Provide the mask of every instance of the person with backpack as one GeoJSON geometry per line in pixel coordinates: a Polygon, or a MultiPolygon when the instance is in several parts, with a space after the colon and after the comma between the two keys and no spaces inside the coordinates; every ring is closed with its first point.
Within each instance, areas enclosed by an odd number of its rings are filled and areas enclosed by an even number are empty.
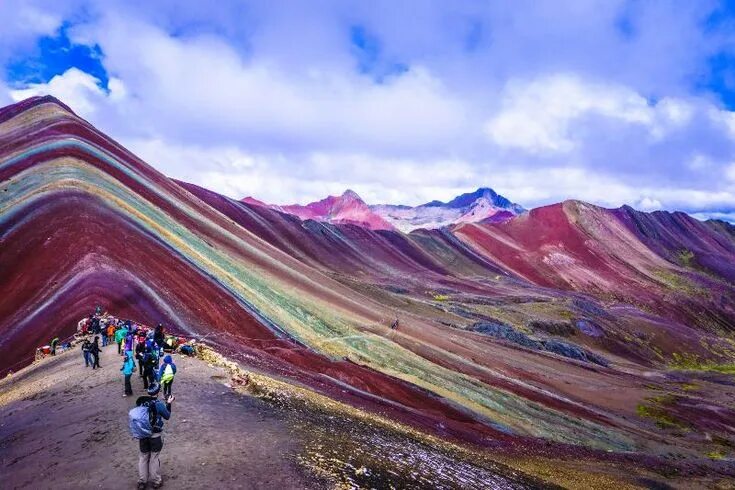
{"type": "Polygon", "coordinates": [[[158,379],[163,390],[164,398],[172,395],[172,386],[176,372],[176,366],[173,362],[171,355],[166,355],[163,360],[163,363],[160,368],[158,374],[158,379]]]}
{"type": "Polygon", "coordinates": [[[90,351],[91,347],[91,344],[88,339],[85,339],[82,344],[81,349],[82,349],[83,355],[85,362],[85,367],[89,367],[92,362],[91,357],[90,351]]]}
{"type": "Polygon", "coordinates": [[[99,355],[101,351],[99,344],[99,337],[95,336],[92,344],[89,351],[91,356],[92,362],[92,367],[93,369],[97,368],[101,368],[99,361],[99,355]]]}
{"type": "Polygon", "coordinates": [[[131,377],[135,370],[135,364],[133,359],[131,355],[126,354],[124,358],[123,364],[121,370],[124,376],[124,392],[123,396],[125,397],[129,396],[133,394],[131,383],[131,377]]]}
{"type": "Polygon", "coordinates": [[[143,372],[143,377],[144,389],[147,389],[155,383],[155,377],[157,362],[157,357],[156,352],[147,348],[143,356],[143,361],[144,365],[143,372]]]}
{"type": "Polygon", "coordinates": [[[122,345],[123,341],[125,338],[127,331],[123,326],[121,326],[116,330],[115,335],[115,340],[117,344],[118,348],[118,354],[122,356],[122,345]]]}
{"type": "Polygon", "coordinates": [[[162,435],[164,420],[170,419],[174,397],[170,395],[165,402],[158,399],[160,388],[159,383],[155,383],[147,389],[148,396],[140,396],[136,401],[136,406],[129,411],[129,426],[132,436],[139,440],[139,455],[138,468],[139,472],[138,489],[145,489],[148,482],[152,484],[153,488],[159,488],[162,484],[162,479],[160,473],[160,453],[163,447],[163,439],[162,435]]]}

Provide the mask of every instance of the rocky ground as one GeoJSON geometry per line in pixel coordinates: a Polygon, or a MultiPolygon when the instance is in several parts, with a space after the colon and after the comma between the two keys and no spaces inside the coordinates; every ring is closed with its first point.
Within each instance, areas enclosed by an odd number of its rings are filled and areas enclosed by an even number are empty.
{"type": "MultiPolygon", "coordinates": [[[[141,378],[133,376],[134,397],[123,397],[123,378],[120,372],[121,360],[114,346],[104,348],[100,370],[85,369],[80,349],[43,361],[0,382],[0,480],[3,488],[103,488],[107,489],[134,488],[137,477],[137,442],[128,434],[127,415],[137,396],[144,394],[141,378]]],[[[196,359],[174,356],[179,372],[174,385],[175,400],[171,420],[166,423],[164,448],[161,456],[163,481],[171,488],[320,488],[327,484],[308,475],[297,462],[296,455],[302,451],[302,442],[267,404],[256,398],[239,395],[222,383],[227,380],[225,371],[196,359]]]]}
{"type": "MultiPolygon", "coordinates": [[[[380,416],[337,402],[297,384],[248,370],[205,347],[198,358],[174,356],[179,369],[174,386],[175,401],[171,420],[166,423],[162,467],[165,485],[170,488],[367,488],[496,489],[519,488],[733,488],[724,477],[705,472],[674,477],[636,467],[635,461],[595,457],[557,458],[506,449],[484,450],[457,445],[380,416]]],[[[40,361],[0,382],[0,480],[2,489],[29,488],[135,488],[137,473],[137,443],[127,432],[127,413],[137,396],[144,394],[141,380],[134,375],[134,397],[123,397],[123,379],[119,369],[122,362],[114,346],[105,348],[99,370],[86,369],[78,345],[74,350],[40,361]]]]}

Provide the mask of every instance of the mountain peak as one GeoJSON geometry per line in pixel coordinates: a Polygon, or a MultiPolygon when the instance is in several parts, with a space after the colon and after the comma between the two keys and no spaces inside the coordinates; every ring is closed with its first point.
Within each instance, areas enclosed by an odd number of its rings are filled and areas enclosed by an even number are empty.
{"type": "Polygon", "coordinates": [[[341,198],[345,199],[349,199],[363,201],[361,197],[354,191],[350,189],[346,189],[341,196],[341,198]]]}
{"type": "Polygon", "coordinates": [[[33,96],[11,105],[1,108],[0,109],[0,122],[4,122],[24,112],[45,104],[53,104],[57,107],[56,114],[62,113],[66,113],[70,116],[78,117],[71,108],[55,97],[50,95],[46,95],[44,96],[33,96]]]}

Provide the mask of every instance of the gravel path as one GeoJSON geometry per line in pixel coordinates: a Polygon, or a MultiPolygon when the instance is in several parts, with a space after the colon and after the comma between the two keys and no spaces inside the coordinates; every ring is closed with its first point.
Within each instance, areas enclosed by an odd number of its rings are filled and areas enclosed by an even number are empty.
{"type": "MultiPolygon", "coordinates": [[[[137,443],[127,432],[127,413],[137,397],[143,394],[142,381],[137,374],[133,376],[134,396],[123,398],[123,378],[120,371],[121,361],[114,345],[104,348],[98,371],[85,367],[79,346],[74,350],[46,360],[0,382],[0,488],[103,488],[108,489],[135,488],[137,477],[137,443]]],[[[170,488],[271,488],[278,489],[320,487],[324,485],[307,476],[295,461],[295,455],[302,451],[302,442],[273,410],[258,399],[237,394],[223,384],[229,379],[224,371],[196,359],[174,356],[178,369],[173,391],[176,396],[170,421],[165,423],[164,448],[161,456],[164,485],[170,488]]]]}

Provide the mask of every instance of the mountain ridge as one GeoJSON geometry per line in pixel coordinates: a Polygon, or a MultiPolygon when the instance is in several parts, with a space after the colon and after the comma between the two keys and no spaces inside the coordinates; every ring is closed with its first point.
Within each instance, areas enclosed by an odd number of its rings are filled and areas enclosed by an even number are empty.
{"type": "Polygon", "coordinates": [[[475,191],[459,195],[447,202],[435,201],[416,206],[381,204],[369,205],[355,192],[348,189],[339,196],[331,196],[304,205],[294,204],[286,205],[268,204],[251,197],[241,199],[242,202],[269,207],[276,210],[292,214],[302,219],[310,219],[338,224],[354,224],[376,230],[388,230],[397,229],[407,232],[420,228],[440,228],[462,222],[503,221],[526,211],[523,207],[498,194],[490,188],[482,187],[475,191]]]}

